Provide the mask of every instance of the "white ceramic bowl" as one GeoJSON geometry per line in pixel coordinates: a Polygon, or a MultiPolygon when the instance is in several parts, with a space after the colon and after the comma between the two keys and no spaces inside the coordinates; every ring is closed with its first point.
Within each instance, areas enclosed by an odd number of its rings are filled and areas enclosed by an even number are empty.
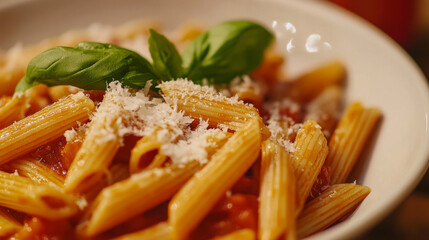
{"type": "Polygon", "coordinates": [[[354,174],[358,183],[370,186],[372,190],[371,194],[348,220],[310,238],[313,239],[348,239],[358,236],[373,226],[395,208],[415,187],[428,167],[429,140],[428,127],[429,97],[427,83],[420,71],[404,51],[391,40],[375,28],[358,18],[329,4],[317,1],[247,0],[213,0],[185,1],[163,0],[149,1],[127,0],[117,1],[111,0],[94,2],[85,0],[63,1],[48,0],[36,1],[4,1],[0,2],[0,48],[5,49],[20,41],[25,44],[35,42],[48,37],[57,35],[69,29],[82,28],[93,22],[108,24],[119,24],[130,20],[145,18],[161,20],[167,28],[173,29],[186,20],[193,19],[209,24],[232,18],[248,18],[256,20],[273,27],[279,38],[279,43],[286,54],[289,45],[287,60],[288,69],[291,74],[297,74],[306,68],[330,58],[340,58],[347,66],[348,72],[347,101],[360,100],[366,105],[379,107],[383,114],[383,120],[366,148],[354,174]]]}

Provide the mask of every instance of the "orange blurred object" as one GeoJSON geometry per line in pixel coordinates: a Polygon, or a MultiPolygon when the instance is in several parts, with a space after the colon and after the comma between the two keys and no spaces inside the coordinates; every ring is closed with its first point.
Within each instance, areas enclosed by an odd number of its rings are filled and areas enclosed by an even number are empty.
{"type": "Polygon", "coordinates": [[[353,12],[369,21],[382,30],[400,44],[406,48],[411,42],[415,24],[416,0],[329,0],[353,12]]]}

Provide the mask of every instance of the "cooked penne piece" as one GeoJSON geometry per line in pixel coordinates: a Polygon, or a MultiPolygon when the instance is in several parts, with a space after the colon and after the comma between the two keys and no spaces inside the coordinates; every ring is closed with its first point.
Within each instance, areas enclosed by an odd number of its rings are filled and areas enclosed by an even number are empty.
{"type": "Polygon", "coordinates": [[[35,159],[27,157],[27,158],[18,159],[10,162],[2,167],[1,168],[9,172],[17,172],[20,176],[24,176],[29,178],[36,182],[41,183],[45,183],[54,185],[62,188],[64,183],[64,177],[59,175],[54,171],[50,168],[45,165],[41,162],[35,159]]]}
{"type": "Polygon", "coordinates": [[[295,188],[295,178],[293,170],[289,162],[289,154],[279,145],[268,140],[263,142],[261,153],[261,182],[259,200],[259,227],[258,234],[260,240],[275,240],[280,238],[280,236],[286,235],[288,239],[296,239],[295,222],[296,217],[295,210],[296,197],[295,188]]]}
{"type": "Polygon", "coordinates": [[[306,108],[307,113],[304,120],[314,120],[322,127],[322,131],[328,139],[332,134],[338,121],[337,117],[339,113],[341,103],[342,95],[342,89],[338,86],[334,85],[327,88],[318,96],[307,105],[306,108]]]}
{"type": "Polygon", "coordinates": [[[258,157],[261,143],[261,134],[258,120],[251,118],[241,129],[234,133],[232,137],[214,154],[210,161],[203,169],[193,176],[191,180],[178,192],[170,202],[169,207],[169,222],[172,227],[172,239],[184,239],[209,212],[220,198],[250,167],[258,157]]]}
{"type": "Polygon", "coordinates": [[[237,78],[231,82],[230,87],[230,91],[232,96],[236,96],[240,100],[246,103],[250,103],[251,104],[258,109],[261,109],[264,98],[267,91],[267,87],[260,81],[253,81],[249,76],[244,76],[240,78],[237,78]]]}
{"type": "Polygon", "coordinates": [[[19,120],[23,118],[26,110],[25,97],[24,95],[14,95],[12,98],[6,97],[8,99],[2,99],[3,101],[7,101],[6,104],[0,107],[0,129],[8,126],[14,122],[19,120]]]}
{"type": "Polygon", "coordinates": [[[67,85],[66,86],[60,85],[62,86],[58,86],[50,87],[48,90],[48,94],[51,101],[55,102],[71,94],[73,94],[77,93],[80,89],[76,87],[67,85]]]}
{"type": "Polygon", "coordinates": [[[211,239],[214,240],[254,240],[255,238],[255,233],[253,230],[249,229],[241,229],[225,235],[213,238],[211,239]]]}
{"type": "Polygon", "coordinates": [[[191,161],[187,163],[174,165],[169,167],[144,171],[133,175],[129,178],[112,185],[104,189],[97,197],[86,213],[79,228],[80,235],[90,237],[102,232],[158,205],[167,200],[177,192],[193,174],[201,168],[200,162],[195,161],[191,161]]]}
{"type": "Polygon", "coordinates": [[[8,214],[2,209],[0,207],[0,238],[6,238],[14,234],[19,231],[22,227],[22,225],[16,220],[8,214]]]}
{"type": "Polygon", "coordinates": [[[92,119],[83,142],[72,163],[67,174],[64,185],[66,190],[70,192],[85,192],[94,186],[108,172],[108,168],[115,155],[119,148],[121,139],[118,132],[119,128],[118,123],[120,119],[119,113],[115,113],[109,112],[109,108],[112,108],[111,104],[114,100],[112,95],[106,96],[92,119]]]}
{"type": "Polygon", "coordinates": [[[131,152],[130,163],[129,162],[130,173],[136,173],[144,169],[150,169],[159,167],[167,160],[167,156],[160,153],[161,143],[157,138],[156,131],[155,134],[148,136],[143,137],[138,141],[134,147],[131,152]]]}
{"type": "Polygon", "coordinates": [[[346,109],[329,143],[329,154],[326,160],[326,165],[331,167],[331,184],[343,183],[345,182],[359,155],[368,137],[373,130],[376,123],[380,116],[380,112],[379,109],[373,108],[365,108],[359,103],[353,103],[346,109]]]}
{"type": "Polygon", "coordinates": [[[0,165],[12,160],[17,157],[24,155],[49,142],[54,140],[63,135],[64,131],[77,125],[77,121],[86,121],[89,117],[89,115],[94,108],[94,103],[82,93],[70,96],[47,107],[38,112],[19,121],[5,128],[0,130],[0,165]]]}
{"type": "Polygon", "coordinates": [[[283,65],[285,61],[285,57],[279,53],[278,49],[274,48],[269,48],[265,53],[263,62],[262,63],[256,70],[251,73],[251,76],[253,76],[257,79],[260,79],[269,84],[269,85],[273,85],[279,81],[280,79],[284,78],[284,73],[282,70],[282,65],[283,65]]]}
{"type": "Polygon", "coordinates": [[[91,201],[95,199],[97,195],[101,192],[102,189],[117,182],[124,180],[130,176],[130,174],[128,168],[125,164],[121,164],[117,163],[119,164],[114,164],[110,167],[108,172],[95,186],[84,193],[85,197],[88,201],[91,201]]]}
{"type": "Polygon", "coordinates": [[[182,111],[193,118],[207,120],[210,126],[215,127],[226,127],[231,130],[236,131],[242,127],[249,119],[257,119],[260,124],[262,134],[264,138],[269,137],[270,133],[263,123],[257,109],[251,106],[219,94],[214,89],[204,86],[200,86],[186,80],[179,80],[161,83],[161,89],[167,102],[168,103],[173,106],[177,106],[178,110],[182,111]],[[187,89],[187,91],[183,91],[183,89],[187,89]]]}
{"type": "Polygon", "coordinates": [[[292,159],[291,164],[294,170],[296,182],[297,196],[296,214],[299,214],[302,209],[314,183],[316,180],[323,164],[328,153],[327,141],[321,130],[321,127],[315,122],[311,120],[307,120],[298,132],[294,145],[295,150],[292,155],[292,159]]]}
{"type": "Polygon", "coordinates": [[[40,84],[38,85],[33,87],[25,91],[24,96],[25,94],[25,103],[27,107],[25,114],[26,116],[31,115],[41,110],[50,104],[50,100],[48,94],[48,88],[46,85],[40,84]]]}
{"type": "Polygon", "coordinates": [[[149,240],[168,240],[170,239],[171,229],[167,222],[162,222],[155,225],[137,232],[132,233],[120,236],[121,237],[114,238],[114,240],[142,240],[140,239],[149,240]]]}
{"type": "Polygon", "coordinates": [[[7,207],[22,212],[50,219],[58,219],[73,216],[78,210],[76,203],[77,200],[74,196],[66,194],[62,189],[45,184],[37,183],[28,178],[0,171],[0,192],[0,206],[7,207]]]}
{"type": "MultiPolygon", "coordinates": [[[[81,147],[84,139],[85,135],[83,131],[78,131],[76,135],[71,139],[67,141],[64,147],[61,152],[62,158],[61,157],[61,162],[64,168],[67,170],[69,169],[77,153],[81,147]]],[[[65,134],[66,135],[67,131],[65,134]]]]}
{"type": "Polygon", "coordinates": [[[294,99],[300,101],[305,102],[309,101],[317,96],[326,88],[333,85],[338,85],[342,83],[345,78],[346,74],[346,70],[344,65],[340,61],[336,61],[329,64],[320,67],[299,77],[288,87],[285,94],[294,99]]]}
{"type": "Polygon", "coordinates": [[[366,197],[371,192],[369,187],[353,184],[338,184],[329,187],[318,197],[309,202],[299,216],[298,221],[298,237],[301,238],[309,236],[330,226],[346,214],[356,208],[366,197]]]}

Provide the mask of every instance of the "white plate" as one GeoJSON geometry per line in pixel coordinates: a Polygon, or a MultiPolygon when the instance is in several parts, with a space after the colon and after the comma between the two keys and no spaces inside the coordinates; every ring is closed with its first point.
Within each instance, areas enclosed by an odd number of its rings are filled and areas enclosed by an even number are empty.
{"type": "Polygon", "coordinates": [[[292,74],[301,72],[304,68],[332,57],[339,58],[347,64],[348,72],[347,101],[360,100],[366,105],[382,108],[383,120],[361,158],[362,162],[358,165],[359,171],[357,182],[372,187],[371,194],[348,220],[310,238],[313,239],[347,239],[358,236],[372,227],[396,207],[415,187],[428,167],[429,139],[428,129],[429,95],[426,81],[420,71],[405,52],[378,30],[356,17],[324,2],[270,0],[262,1],[250,0],[210,1],[206,0],[194,1],[188,0],[182,1],[166,0],[146,1],[128,0],[118,1],[110,0],[97,2],[84,0],[64,1],[44,0],[39,2],[27,1],[0,1],[0,49],[8,48],[18,41],[25,43],[36,42],[44,38],[57,35],[69,29],[82,28],[93,22],[109,24],[117,24],[136,19],[145,18],[162,20],[168,28],[172,29],[185,20],[194,19],[209,24],[232,18],[250,18],[271,26],[276,21],[274,29],[279,36],[282,49],[286,52],[288,42],[292,39],[292,49],[287,58],[288,67],[292,74]],[[315,42],[306,46],[309,35],[315,42]],[[292,25],[297,29],[294,33],[292,25]]]}

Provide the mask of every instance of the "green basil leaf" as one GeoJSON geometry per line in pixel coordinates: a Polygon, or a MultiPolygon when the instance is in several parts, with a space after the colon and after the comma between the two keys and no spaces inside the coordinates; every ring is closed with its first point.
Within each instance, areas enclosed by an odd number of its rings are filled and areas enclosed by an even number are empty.
{"type": "Polygon", "coordinates": [[[198,37],[183,51],[182,56],[184,64],[185,72],[184,76],[196,82],[201,82],[204,78],[216,84],[226,83],[232,80],[234,77],[246,74],[255,69],[260,65],[263,59],[263,54],[265,50],[271,43],[274,37],[266,28],[254,22],[243,20],[238,20],[234,21],[230,21],[219,24],[213,27],[198,37]]]}
{"type": "Polygon", "coordinates": [[[153,67],[156,74],[163,80],[168,81],[179,78],[183,76],[182,60],[180,55],[176,48],[166,37],[152,29],[150,29],[150,36],[148,40],[149,45],[149,49],[153,62],[153,67]]]}
{"type": "Polygon", "coordinates": [[[143,88],[148,80],[155,80],[159,79],[154,72],[152,66],[145,58],[134,52],[111,44],[107,44],[90,42],[85,42],[79,44],[76,48],[66,47],[56,47],[43,52],[32,59],[28,65],[25,77],[21,79],[14,92],[22,92],[29,88],[38,84],[44,84],[48,86],[65,85],[71,85],[88,90],[105,90],[108,83],[114,80],[118,80],[124,85],[134,88],[143,88]]]}

